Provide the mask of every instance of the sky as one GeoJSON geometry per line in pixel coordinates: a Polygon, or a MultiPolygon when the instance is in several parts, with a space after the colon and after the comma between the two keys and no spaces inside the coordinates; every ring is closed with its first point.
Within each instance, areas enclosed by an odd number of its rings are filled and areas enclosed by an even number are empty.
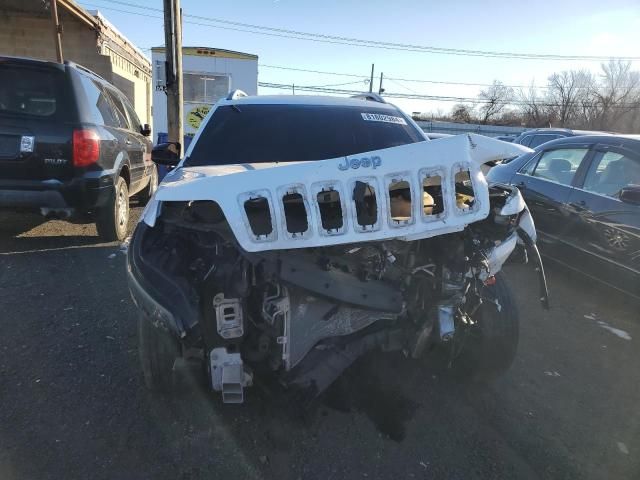
{"type": "MultiPolygon", "coordinates": [[[[375,64],[374,89],[378,88],[380,72],[385,78],[490,84],[496,79],[508,85],[545,85],[547,77],[554,72],[573,69],[586,69],[598,74],[601,61],[531,60],[463,56],[340,45],[229,30],[230,25],[186,17],[193,15],[298,31],[404,44],[462,49],[559,55],[640,56],[640,0],[570,0],[533,2],[484,0],[480,1],[338,0],[307,1],[299,0],[182,0],[184,20],[183,45],[228,49],[259,55],[259,82],[320,86],[354,82],[337,88],[367,91],[371,64],[375,64]],[[361,75],[361,78],[282,70],[273,66],[361,75]]],[[[150,58],[150,47],[163,45],[162,0],[75,0],[88,9],[97,9],[150,58]]],[[[384,80],[383,86],[387,92],[465,97],[475,97],[483,87],[393,80],[384,80]]],[[[396,99],[392,101],[408,112],[449,112],[454,102],[396,99]]],[[[274,94],[291,92],[260,87],[259,94],[274,94]]],[[[640,61],[634,61],[633,69],[640,69],[640,61]]]]}

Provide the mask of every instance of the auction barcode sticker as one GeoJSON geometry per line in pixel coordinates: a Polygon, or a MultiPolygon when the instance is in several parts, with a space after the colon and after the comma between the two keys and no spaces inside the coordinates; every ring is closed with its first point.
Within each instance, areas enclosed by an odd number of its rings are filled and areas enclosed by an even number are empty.
{"type": "Polygon", "coordinates": [[[363,119],[367,121],[372,121],[390,123],[403,125],[407,125],[407,124],[404,118],[390,115],[370,113],[361,113],[363,119]]]}

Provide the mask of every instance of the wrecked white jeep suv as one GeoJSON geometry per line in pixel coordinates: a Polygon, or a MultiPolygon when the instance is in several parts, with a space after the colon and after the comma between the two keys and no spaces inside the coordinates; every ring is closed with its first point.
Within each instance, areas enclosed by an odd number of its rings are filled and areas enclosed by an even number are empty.
{"type": "MultiPolygon", "coordinates": [[[[490,378],[506,370],[512,363],[518,344],[518,314],[501,268],[518,244],[539,270],[542,300],[547,300],[544,274],[536,247],[534,223],[517,189],[502,185],[488,186],[480,168],[484,163],[530,151],[525,148],[474,134],[429,141],[417,125],[399,109],[370,93],[352,98],[308,97],[249,97],[233,93],[211,110],[181,162],[164,180],[142,215],[128,249],[128,276],[131,293],[141,313],[139,323],[141,361],[147,386],[156,389],[170,388],[175,360],[187,357],[203,361],[212,390],[221,392],[224,403],[240,403],[254,376],[271,375],[302,398],[313,399],[360,356],[369,351],[401,351],[415,360],[436,351],[444,352],[448,369],[476,378],[490,378]]],[[[154,161],[165,164],[179,161],[167,144],[154,149],[154,161]]]]}

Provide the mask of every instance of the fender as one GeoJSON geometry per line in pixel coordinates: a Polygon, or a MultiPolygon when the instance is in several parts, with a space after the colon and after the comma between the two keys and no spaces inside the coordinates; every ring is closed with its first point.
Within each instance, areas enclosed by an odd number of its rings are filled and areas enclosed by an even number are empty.
{"type": "MultiPolygon", "coordinates": [[[[120,175],[123,168],[126,166],[128,170],[130,175],[131,170],[131,166],[130,161],[128,155],[125,151],[120,151],[116,157],[116,160],[114,164],[113,175],[113,180],[114,186],[117,179],[120,175]]],[[[129,177],[129,183],[131,180],[129,177]]],[[[128,186],[131,187],[131,185],[128,186]]]]}

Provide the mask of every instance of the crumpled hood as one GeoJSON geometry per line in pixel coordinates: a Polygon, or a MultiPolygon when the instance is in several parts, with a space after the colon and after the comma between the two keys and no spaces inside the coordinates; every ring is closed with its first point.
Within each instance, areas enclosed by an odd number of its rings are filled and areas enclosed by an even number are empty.
{"type": "Polygon", "coordinates": [[[249,251],[313,247],[394,238],[412,240],[462,230],[467,224],[484,219],[489,213],[488,186],[479,166],[487,162],[531,152],[529,148],[474,134],[468,134],[431,141],[427,141],[331,159],[308,162],[248,164],[194,167],[180,167],[167,175],[143,213],[142,220],[152,227],[155,223],[161,202],[176,201],[211,200],[218,203],[242,248],[249,251]],[[375,224],[363,226],[357,223],[357,214],[353,199],[355,182],[365,182],[375,192],[378,218],[375,224]],[[441,177],[445,212],[436,216],[424,216],[421,193],[424,178],[435,176],[441,177]],[[282,198],[293,193],[303,196],[309,230],[295,233],[288,232],[286,215],[282,198]],[[408,220],[397,221],[391,218],[389,185],[406,182],[411,186],[411,214],[408,220]],[[325,229],[317,195],[329,191],[338,191],[343,221],[339,228],[325,229]],[[272,232],[255,235],[244,202],[264,198],[267,202],[272,232]],[[468,169],[475,195],[474,207],[466,212],[457,208],[454,179],[457,172],[468,169]]]}

